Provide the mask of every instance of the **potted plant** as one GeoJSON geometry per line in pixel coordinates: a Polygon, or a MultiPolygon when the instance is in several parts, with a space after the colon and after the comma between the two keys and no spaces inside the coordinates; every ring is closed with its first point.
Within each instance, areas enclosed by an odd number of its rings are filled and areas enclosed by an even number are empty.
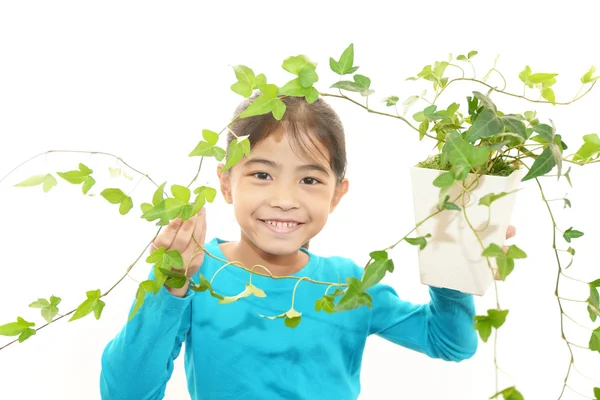
{"type": "MultiPolygon", "coordinates": [[[[321,96],[347,101],[366,111],[399,119],[423,139],[432,139],[437,152],[411,168],[416,225],[393,245],[371,251],[362,279],[348,278],[346,282],[313,282],[305,278],[299,278],[290,294],[291,308],[283,314],[264,317],[300,330],[303,311],[294,309],[293,299],[299,283],[323,285],[323,296],[315,299],[315,310],[327,313],[343,312],[371,304],[372,299],[366,291],[395,269],[388,252],[403,241],[417,247],[422,283],[482,295],[499,280],[509,277],[517,260],[528,255],[514,244],[503,250],[504,236],[521,182],[536,180],[556,231],[553,212],[538,179],[553,172],[570,182],[570,169],[564,170],[563,163],[582,165],[600,162],[600,138],[594,134],[584,136],[582,144],[571,157],[562,155],[569,148],[552,121],[540,121],[529,106],[520,110],[500,111],[494,102],[494,95],[510,95],[531,102],[528,97],[506,91],[506,80],[494,65],[482,79],[468,76],[460,64],[471,65],[476,51],[425,66],[412,80],[424,80],[434,87],[433,100],[425,99],[424,94],[410,97],[402,104],[406,109],[421,99],[429,104],[409,119],[397,111],[398,95],[384,98],[385,106],[396,112],[379,111],[369,107],[369,99],[373,94],[370,78],[356,73],[358,67],[354,65],[354,48],[351,43],[339,57],[329,59],[330,69],[341,77],[331,87],[338,92],[320,92],[314,85],[318,81],[317,64],[304,55],[291,56],[281,66],[295,77],[281,86],[268,82],[265,74],[257,74],[248,66],[238,65],[232,67],[237,79],[230,89],[248,99],[256,89],[261,93],[239,118],[269,113],[280,120],[286,111],[281,96],[302,96],[309,104],[321,96]],[[461,82],[477,83],[482,88],[442,108],[436,102],[449,86],[461,82]],[[501,89],[486,82],[492,74],[497,74],[505,84],[501,89]],[[460,72],[454,78],[447,71],[450,66],[460,72]]],[[[99,194],[122,215],[129,214],[137,203],[142,218],[161,228],[177,217],[187,220],[216,197],[216,189],[204,186],[191,187],[195,179],[188,186],[159,184],[151,199],[145,202],[137,202],[118,188],[104,188],[99,194]]],[[[59,314],[60,297],[40,298],[28,305],[39,309],[46,324],[40,326],[21,317],[0,326],[0,335],[17,337],[0,349],[31,338],[40,328],[70,316],[69,321],[92,316],[100,320],[105,303],[104,299],[129,272],[130,266],[124,276],[107,291],[89,289],[76,309],[59,314]]],[[[140,282],[130,317],[134,319],[148,293],[156,292],[161,286],[182,287],[188,279],[186,275],[173,270],[184,268],[181,253],[160,248],[151,252],[145,261],[153,266],[155,278],[140,282]]],[[[201,140],[188,156],[201,158],[213,157],[230,168],[251,152],[248,137],[239,136],[231,142],[227,152],[217,145],[220,135],[229,130],[230,122],[219,132],[204,128],[201,140]]],[[[75,169],[38,175],[17,181],[16,187],[41,187],[47,193],[61,181],[80,186],[85,196],[96,183],[92,169],[80,162],[75,169]]],[[[264,297],[264,291],[252,284],[252,274],[270,275],[270,271],[231,262],[221,268],[246,268],[250,273],[250,280],[236,296],[223,296],[215,291],[208,277],[200,275],[198,281],[190,281],[191,289],[215,297],[223,306],[250,296],[264,297]]],[[[523,85],[540,93],[540,99],[533,101],[557,104],[552,86],[556,83],[556,74],[534,72],[528,66],[518,75],[523,85]]],[[[477,316],[473,326],[486,343],[493,332],[503,325],[509,313],[497,303],[497,307],[477,316]]],[[[582,283],[590,318],[594,323],[599,314],[598,280],[582,283]]],[[[592,67],[580,79],[587,90],[569,103],[584,97],[599,78],[592,67]]],[[[492,398],[523,399],[515,386],[496,389],[492,398]]],[[[600,351],[600,327],[592,332],[589,345],[590,351],[600,351]]],[[[582,236],[583,232],[571,227],[561,235],[566,243],[582,236]]],[[[557,281],[565,274],[557,254],[561,249],[555,240],[553,246],[559,265],[557,281]]],[[[600,399],[600,388],[594,388],[594,396],[600,399]]],[[[565,251],[574,256],[575,250],[569,246],[565,251]]],[[[197,243],[199,252],[205,251],[201,243],[197,243]]],[[[571,345],[561,331],[569,350],[571,345]]],[[[1,179],[5,181],[17,168],[1,179]]]]}

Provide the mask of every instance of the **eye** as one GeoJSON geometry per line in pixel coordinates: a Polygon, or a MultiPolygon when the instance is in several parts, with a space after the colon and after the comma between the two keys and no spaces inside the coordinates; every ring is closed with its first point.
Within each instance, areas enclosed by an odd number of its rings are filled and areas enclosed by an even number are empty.
{"type": "Polygon", "coordinates": [[[254,176],[260,180],[266,180],[270,178],[270,176],[268,173],[261,172],[257,172],[252,174],[252,176],[254,176]]]}
{"type": "Polygon", "coordinates": [[[320,182],[320,181],[315,178],[309,177],[307,177],[300,180],[306,182],[304,183],[310,185],[314,185],[322,182],[320,182]]]}

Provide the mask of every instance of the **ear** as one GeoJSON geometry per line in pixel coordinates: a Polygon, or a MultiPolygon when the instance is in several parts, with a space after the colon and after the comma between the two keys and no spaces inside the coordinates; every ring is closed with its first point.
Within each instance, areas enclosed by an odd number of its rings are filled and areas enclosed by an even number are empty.
{"type": "Polygon", "coordinates": [[[330,213],[333,212],[343,197],[348,191],[349,187],[349,182],[347,178],[343,178],[342,182],[336,185],[336,186],[330,207],[330,213]]]}
{"type": "Polygon", "coordinates": [[[231,191],[231,182],[230,175],[229,171],[223,171],[224,164],[220,163],[217,167],[217,173],[220,183],[220,189],[223,196],[225,200],[228,204],[232,204],[233,201],[231,191]]]}

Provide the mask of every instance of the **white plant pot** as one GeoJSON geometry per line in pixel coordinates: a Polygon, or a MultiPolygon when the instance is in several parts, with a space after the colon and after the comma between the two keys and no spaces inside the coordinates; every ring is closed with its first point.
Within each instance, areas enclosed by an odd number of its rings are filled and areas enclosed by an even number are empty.
{"type": "MultiPolygon", "coordinates": [[[[452,289],[480,296],[484,295],[493,282],[494,275],[488,264],[487,259],[481,255],[483,251],[480,243],[464,217],[463,209],[465,209],[469,220],[476,229],[484,228],[488,219],[488,206],[478,205],[480,198],[490,193],[512,192],[518,189],[522,175],[522,170],[516,170],[509,177],[489,176],[481,176],[477,186],[471,193],[470,199],[466,195],[464,206],[462,197],[455,201],[462,211],[446,210],[429,219],[417,228],[417,234],[411,237],[431,234],[424,249],[419,250],[418,257],[421,283],[429,286],[452,289]]],[[[438,202],[440,189],[432,184],[435,178],[445,171],[416,167],[412,167],[411,174],[415,218],[416,224],[438,210],[438,202]]],[[[485,249],[491,242],[502,246],[506,239],[506,231],[511,222],[511,218],[517,191],[496,200],[491,205],[489,226],[479,234],[485,249]]],[[[450,202],[463,191],[455,184],[450,193],[450,202]]],[[[493,269],[497,268],[494,258],[489,258],[493,269]]],[[[472,181],[476,176],[471,173],[467,179],[467,183],[472,181]]]]}

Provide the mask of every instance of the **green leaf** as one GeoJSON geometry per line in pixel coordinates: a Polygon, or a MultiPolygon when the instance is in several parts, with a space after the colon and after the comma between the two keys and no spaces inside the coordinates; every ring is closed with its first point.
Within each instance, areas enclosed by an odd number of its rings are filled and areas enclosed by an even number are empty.
{"type": "Polygon", "coordinates": [[[202,131],[202,135],[206,142],[214,146],[218,141],[219,139],[219,134],[210,130],[204,129],[202,131]]]}
{"type": "Polygon", "coordinates": [[[598,387],[594,387],[593,391],[595,398],[595,400],[600,400],[600,388],[598,387]]]}
{"type": "Polygon", "coordinates": [[[504,323],[509,310],[505,310],[487,309],[487,315],[478,315],[473,318],[475,322],[474,327],[477,330],[482,341],[487,342],[491,334],[492,328],[499,329],[504,323]]]}
{"type": "Polygon", "coordinates": [[[501,247],[494,243],[490,243],[487,248],[483,251],[482,256],[487,257],[501,257],[505,255],[505,254],[501,247]]]}
{"type": "Polygon", "coordinates": [[[337,61],[330,57],[330,67],[332,71],[339,75],[344,75],[353,73],[360,67],[356,66],[353,66],[354,60],[354,50],[352,42],[343,52],[338,61],[337,61]]]}
{"type": "Polygon", "coordinates": [[[133,202],[131,198],[132,197],[126,196],[122,199],[122,201],[119,208],[119,213],[122,215],[126,215],[133,207],[133,202]]]}
{"type": "Polygon", "coordinates": [[[508,275],[513,271],[514,267],[514,260],[506,255],[504,255],[496,257],[496,260],[498,268],[498,274],[501,280],[505,280],[508,275]]]}
{"type": "Polygon", "coordinates": [[[572,208],[572,205],[570,200],[566,198],[563,198],[564,203],[564,207],[565,209],[568,205],[569,208],[572,208]]]}
{"type": "Polygon", "coordinates": [[[474,143],[477,139],[497,136],[503,132],[504,125],[493,109],[486,108],[477,118],[467,133],[467,140],[474,143]]]}
{"type": "Polygon", "coordinates": [[[74,314],[69,320],[69,322],[82,318],[93,312],[100,306],[100,312],[102,307],[100,298],[101,294],[100,289],[86,292],[87,299],[79,305],[74,314]]]}
{"type": "Polygon", "coordinates": [[[467,56],[468,58],[469,59],[470,59],[479,53],[478,52],[478,51],[473,50],[469,52],[467,56]]]}
{"type": "Polygon", "coordinates": [[[452,186],[455,182],[455,178],[453,173],[449,171],[448,171],[441,174],[433,181],[433,185],[440,188],[447,188],[452,186]]]}
{"type": "Polygon", "coordinates": [[[226,162],[223,168],[223,172],[229,169],[239,162],[243,158],[244,154],[244,148],[239,144],[239,139],[235,139],[230,142],[229,149],[226,162]]]}
{"type": "Polygon", "coordinates": [[[310,60],[307,56],[303,55],[299,55],[297,56],[292,56],[287,58],[283,61],[282,68],[287,71],[295,75],[299,75],[302,71],[306,69],[315,71],[317,64],[310,60]]]}
{"type": "Polygon", "coordinates": [[[520,181],[526,181],[533,178],[544,175],[552,170],[556,164],[555,159],[550,148],[546,147],[538,157],[536,158],[527,174],[520,181]]]}
{"type": "Polygon", "coordinates": [[[507,257],[514,259],[522,259],[527,257],[527,254],[521,249],[515,245],[511,245],[508,247],[507,254],[506,252],[507,257]]]}
{"type": "Polygon", "coordinates": [[[264,95],[261,95],[254,100],[239,116],[239,118],[245,118],[253,116],[266,114],[272,112],[275,119],[280,120],[282,117],[286,109],[286,105],[280,99],[276,98],[268,97],[264,95]]]}
{"type": "Polygon", "coordinates": [[[596,351],[600,352],[600,327],[597,327],[592,333],[589,342],[589,349],[592,351],[596,351]]]}
{"type": "Polygon", "coordinates": [[[486,146],[474,146],[470,143],[462,139],[462,137],[458,134],[449,134],[446,139],[443,151],[447,154],[449,162],[453,165],[463,165],[469,167],[469,170],[483,166],[487,161],[489,150],[486,146]]]}
{"type": "Polygon", "coordinates": [[[225,296],[217,303],[222,304],[229,304],[234,302],[242,298],[251,296],[252,295],[263,298],[267,296],[264,291],[258,288],[253,285],[248,283],[243,291],[237,295],[233,296],[225,296]]]}
{"type": "Polygon", "coordinates": [[[127,320],[130,321],[134,317],[145,302],[146,293],[150,293],[155,291],[155,280],[145,280],[140,283],[137,290],[134,305],[127,320]]]}
{"type": "Polygon", "coordinates": [[[88,174],[84,173],[81,171],[69,171],[67,172],[57,172],[58,177],[59,176],[70,183],[75,184],[79,184],[85,182],[86,178],[87,178],[88,174]]]}
{"type": "Polygon", "coordinates": [[[21,333],[18,339],[19,343],[21,343],[30,337],[36,334],[36,330],[29,328],[27,328],[21,333]]]}
{"type": "Polygon", "coordinates": [[[99,320],[100,318],[105,305],[105,302],[101,300],[97,300],[97,301],[94,307],[94,316],[96,320],[99,320]]]}
{"type": "Polygon", "coordinates": [[[179,185],[175,184],[171,186],[171,192],[174,197],[184,203],[188,203],[191,195],[189,188],[179,185]]]}
{"type": "Polygon", "coordinates": [[[501,192],[497,194],[493,193],[489,193],[481,198],[480,199],[478,204],[481,205],[487,206],[489,207],[495,201],[501,198],[511,194],[519,190],[519,189],[508,192],[501,192]]]}
{"type": "Polygon", "coordinates": [[[332,88],[338,88],[344,90],[356,92],[360,93],[363,96],[368,96],[374,93],[374,90],[370,89],[371,80],[368,77],[358,74],[353,75],[354,82],[350,81],[339,81],[330,86],[332,88]]]}
{"type": "Polygon", "coordinates": [[[596,66],[591,66],[589,70],[581,77],[581,80],[582,84],[585,84],[593,82],[599,79],[600,77],[600,76],[598,76],[592,77],[596,70],[596,66]]]}
{"type": "Polygon", "coordinates": [[[190,157],[196,156],[205,157],[209,157],[213,155],[213,149],[214,145],[213,145],[208,142],[204,141],[200,141],[197,145],[188,155],[190,157]]]}
{"type": "Polygon", "coordinates": [[[225,158],[226,154],[225,150],[217,146],[214,146],[212,150],[212,156],[215,157],[216,160],[220,162],[221,161],[225,158]]]}
{"type": "Polygon", "coordinates": [[[49,324],[59,312],[57,305],[61,302],[61,298],[53,296],[51,296],[49,301],[40,297],[37,301],[31,303],[28,307],[35,308],[41,308],[41,315],[49,324]]]}
{"type": "Polygon", "coordinates": [[[286,326],[290,328],[294,328],[298,326],[300,324],[301,320],[301,316],[297,316],[297,317],[288,318],[287,316],[284,320],[285,327],[286,326]]]}
{"type": "Polygon", "coordinates": [[[232,91],[246,98],[250,97],[253,89],[256,82],[256,78],[254,72],[249,67],[242,65],[236,65],[232,67],[234,71],[236,78],[239,80],[230,87],[232,91]]]}
{"type": "Polygon", "coordinates": [[[17,321],[5,324],[0,327],[0,335],[5,336],[15,336],[20,335],[27,331],[31,327],[35,326],[35,323],[26,321],[21,317],[17,317],[17,321]]]}
{"type": "Polygon", "coordinates": [[[427,234],[427,235],[414,238],[406,238],[405,240],[410,244],[419,246],[420,250],[422,250],[426,247],[427,243],[427,238],[431,237],[431,234],[427,234]]]}
{"type": "Polygon", "coordinates": [[[519,77],[522,82],[529,86],[531,86],[531,84],[529,84],[529,77],[531,76],[532,72],[531,68],[528,66],[527,66],[519,73],[519,77]]]}
{"type": "Polygon", "coordinates": [[[225,298],[219,294],[215,293],[210,282],[201,274],[199,275],[200,279],[200,283],[197,285],[192,285],[190,286],[193,291],[199,292],[203,292],[207,290],[209,291],[212,297],[219,299],[219,300],[225,298]]]}
{"type": "Polygon", "coordinates": [[[309,104],[315,102],[319,95],[319,92],[313,87],[306,88],[302,86],[299,77],[286,83],[283,87],[279,88],[278,93],[280,95],[293,96],[300,97],[304,97],[309,104]]]}
{"type": "Polygon", "coordinates": [[[558,75],[559,74],[553,73],[535,73],[530,75],[529,74],[528,80],[531,84],[532,83],[536,84],[545,82],[550,80],[558,75]]]}
{"type": "Polygon", "coordinates": [[[399,100],[399,97],[397,96],[390,96],[385,99],[382,101],[386,102],[386,106],[391,106],[396,105],[399,100]]]}
{"type": "Polygon", "coordinates": [[[554,105],[555,105],[556,101],[555,98],[555,94],[552,88],[547,87],[543,89],[542,90],[541,94],[543,98],[547,100],[554,105]]]}
{"type": "Polygon", "coordinates": [[[487,342],[488,339],[491,334],[492,328],[491,324],[488,319],[484,316],[480,317],[481,316],[476,316],[475,319],[474,329],[477,331],[482,341],[487,342]]]}
{"type": "MultiPolygon", "coordinates": [[[[318,80],[318,76],[315,70],[309,69],[304,69],[298,74],[298,78],[300,83],[302,87],[307,88],[311,88],[318,80]]],[[[273,86],[275,86],[275,93],[277,89],[277,88],[274,84],[273,86]]]]}
{"type": "Polygon", "coordinates": [[[571,239],[582,237],[584,234],[583,232],[576,230],[571,229],[574,227],[570,227],[563,233],[563,237],[569,244],[571,241],[571,239]]]}
{"type": "Polygon", "coordinates": [[[166,182],[165,182],[159,186],[153,194],[152,203],[153,206],[156,206],[161,203],[164,199],[164,188],[166,184],[166,182]]]}
{"type": "Polygon", "coordinates": [[[87,176],[82,186],[82,191],[84,195],[88,193],[89,190],[93,187],[96,182],[94,178],[91,176],[87,176]]]}
{"type": "Polygon", "coordinates": [[[473,91],[474,97],[478,99],[479,105],[485,109],[489,109],[495,112],[493,113],[497,113],[497,108],[489,96],[477,91],[473,91]]]}
{"type": "Polygon", "coordinates": [[[525,140],[527,139],[527,130],[525,125],[522,121],[520,117],[515,115],[507,115],[499,117],[499,118],[502,123],[505,130],[509,132],[513,132],[518,134],[520,136],[525,140]]]}
{"type": "Polygon", "coordinates": [[[386,272],[393,272],[394,268],[393,260],[388,259],[387,252],[380,251],[376,252],[372,252],[370,255],[374,260],[366,266],[361,282],[361,290],[365,291],[380,281],[385,276],[386,272]],[[381,254],[385,252],[385,255],[381,254]]]}
{"type": "Polygon", "coordinates": [[[57,185],[56,179],[50,174],[42,175],[38,175],[25,179],[25,180],[14,185],[16,187],[29,187],[38,185],[43,184],[43,191],[47,193],[53,187],[57,185]]]}
{"type": "Polygon", "coordinates": [[[21,182],[14,185],[16,187],[26,187],[35,186],[41,184],[45,181],[46,175],[41,174],[43,175],[36,175],[29,178],[21,182]]]}
{"type": "Polygon", "coordinates": [[[496,398],[501,395],[502,395],[504,400],[524,400],[524,398],[522,394],[513,386],[505,389],[491,397],[489,398],[492,399],[496,398]]]}
{"type": "Polygon", "coordinates": [[[350,276],[346,280],[348,287],[345,294],[338,302],[335,307],[335,312],[345,311],[357,308],[361,306],[365,305],[370,308],[372,307],[372,300],[371,296],[362,289],[361,281],[354,277],[350,276]]]}
{"type": "Polygon", "coordinates": [[[126,196],[124,192],[120,189],[116,188],[106,188],[100,193],[102,197],[103,197],[112,204],[120,204],[122,201],[126,196]]]}
{"type": "Polygon", "coordinates": [[[441,208],[443,210],[447,210],[460,211],[461,209],[459,206],[452,202],[449,202],[448,200],[449,196],[446,196],[441,208]]]}
{"type": "Polygon", "coordinates": [[[573,161],[586,161],[590,159],[594,156],[600,153],[600,137],[596,134],[588,134],[583,136],[584,143],[579,149],[573,157],[573,161]]]}
{"type": "Polygon", "coordinates": [[[317,312],[324,311],[328,313],[333,313],[335,308],[334,301],[334,297],[327,295],[325,295],[321,298],[316,300],[315,305],[315,309],[317,312]]]}

